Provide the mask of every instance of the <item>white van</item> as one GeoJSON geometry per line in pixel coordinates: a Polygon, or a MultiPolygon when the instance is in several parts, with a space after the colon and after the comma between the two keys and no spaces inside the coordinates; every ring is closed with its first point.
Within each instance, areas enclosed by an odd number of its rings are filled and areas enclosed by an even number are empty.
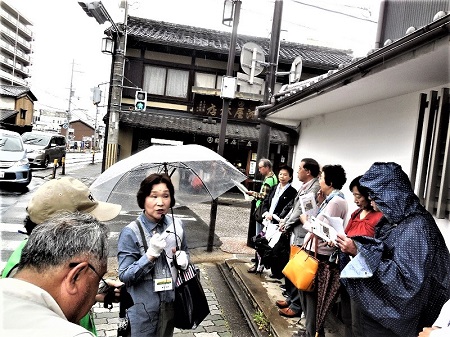
{"type": "Polygon", "coordinates": [[[19,133],[6,130],[0,129],[0,182],[21,184],[23,186],[27,186],[31,181],[32,175],[24,146],[23,145],[22,139],[19,133]]]}
{"type": "Polygon", "coordinates": [[[54,133],[35,131],[25,132],[22,136],[24,145],[27,151],[27,157],[31,165],[46,167],[56,159],[60,165],[62,162],[62,157],[66,157],[66,138],[62,135],[54,133]]]}

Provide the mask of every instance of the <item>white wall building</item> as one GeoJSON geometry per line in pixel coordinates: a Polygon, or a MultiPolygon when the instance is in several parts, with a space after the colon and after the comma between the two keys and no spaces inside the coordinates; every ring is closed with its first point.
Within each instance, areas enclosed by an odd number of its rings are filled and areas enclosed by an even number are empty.
{"type": "Polygon", "coordinates": [[[34,112],[33,123],[33,130],[44,131],[50,131],[59,132],[63,124],[67,122],[67,116],[66,112],[62,111],[50,111],[39,109],[34,112]]]}
{"type": "Polygon", "coordinates": [[[409,176],[417,194],[426,208],[433,214],[450,248],[450,166],[449,93],[450,83],[449,48],[450,14],[444,12],[443,16],[384,47],[374,50],[365,57],[343,66],[336,72],[330,72],[326,78],[318,79],[310,84],[299,83],[289,86],[276,95],[276,105],[262,112],[271,122],[296,126],[300,135],[295,152],[294,167],[298,167],[300,159],[311,156],[322,165],[331,164],[341,164],[347,172],[347,183],[343,188],[352,212],[356,207],[348,187],[352,179],[366,172],[374,162],[397,162],[409,176]]]}

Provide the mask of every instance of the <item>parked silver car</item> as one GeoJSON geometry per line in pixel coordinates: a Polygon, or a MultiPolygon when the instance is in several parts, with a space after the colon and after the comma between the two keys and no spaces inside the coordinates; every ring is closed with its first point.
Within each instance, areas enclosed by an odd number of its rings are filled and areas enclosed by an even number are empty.
{"type": "Polygon", "coordinates": [[[26,155],[26,151],[23,145],[22,139],[19,133],[0,129],[0,182],[17,183],[26,186],[31,182],[32,174],[30,168],[29,162],[26,155]]]}
{"type": "Polygon", "coordinates": [[[22,136],[23,142],[27,152],[27,157],[31,165],[36,165],[46,167],[56,159],[60,165],[62,161],[62,157],[66,157],[66,138],[62,135],[54,133],[35,131],[30,132],[25,132],[22,136]]]}

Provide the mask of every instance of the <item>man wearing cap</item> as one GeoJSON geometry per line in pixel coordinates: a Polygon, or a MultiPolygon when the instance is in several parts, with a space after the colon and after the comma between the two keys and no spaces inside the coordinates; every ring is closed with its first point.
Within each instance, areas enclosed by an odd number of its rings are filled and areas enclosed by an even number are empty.
{"type": "MultiPolygon", "coordinates": [[[[45,183],[36,190],[26,209],[28,214],[24,221],[24,226],[29,236],[36,226],[41,224],[56,215],[63,212],[78,212],[89,213],[99,221],[108,221],[114,219],[119,213],[121,209],[121,205],[97,201],[94,198],[88,187],[80,181],[72,177],[65,177],[57,179],[51,180],[45,183]]],[[[2,278],[11,277],[16,273],[22,252],[27,240],[26,238],[11,255],[2,273],[2,278]]],[[[81,320],[80,324],[88,330],[96,334],[95,326],[92,317],[88,314],[81,320]]],[[[109,280],[111,286],[119,287],[121,282],[109,280]]],[[[104,295],[100,294],[96,300],[101,300],[104,295]]]]}

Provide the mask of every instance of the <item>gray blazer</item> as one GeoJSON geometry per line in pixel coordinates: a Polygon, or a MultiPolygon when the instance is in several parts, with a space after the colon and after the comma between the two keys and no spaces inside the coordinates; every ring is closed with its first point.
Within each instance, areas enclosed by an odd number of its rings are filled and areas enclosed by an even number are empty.
{"type": "Polygon", "coordinates": [[[313,183],[309,182],[309,186],[305,188],[306,189],[301,188],[293,202],[293,206],[287,215],[283,218],[285,223],[285,230],[292,230],[294,238],[292,244],[300,246],[303,244],[304,238],[307,232],[303,227],[301,222],[299,218],[302,213],[301,206],[299,201],[299,197],[305,194],[312,193],[316,195],[320,188],[318,176],[311,181],[313,183]]]}

